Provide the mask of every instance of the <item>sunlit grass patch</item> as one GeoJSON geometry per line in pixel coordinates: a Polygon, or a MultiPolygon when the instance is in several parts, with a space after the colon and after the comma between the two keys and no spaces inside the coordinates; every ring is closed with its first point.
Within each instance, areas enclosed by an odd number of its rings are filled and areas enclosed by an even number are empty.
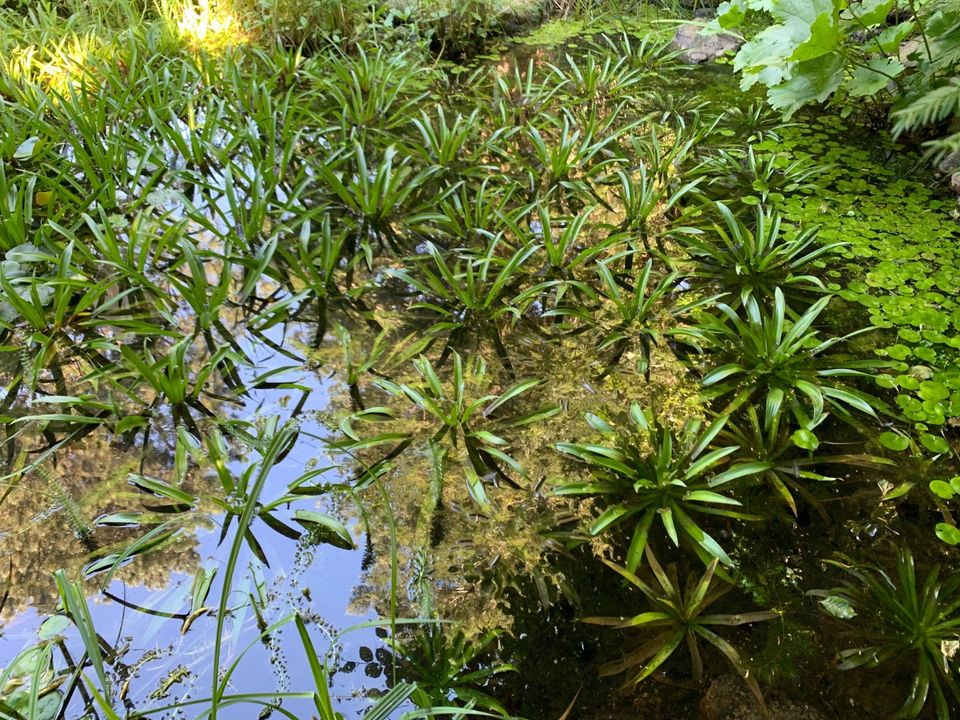
{"type": "Polygon", "coordinates": [[[160,11],[169,30],[190,49],[219,54],[231,47],[248,44],[252,39],[235,4],[218,0],[160,0],[160,11]]]}
{"type": "Polygon", "coordinates": [[[110,52],[107,46],[95,35],[72,35],[59,39],[53,39],[38,45],[26,45],[11,49],[0,62],[1,82],[5,80],[20,86],[35,86],[63,94],[69,92],[70,88],[90,82],[89,68],[96,59],[110,52]]]}

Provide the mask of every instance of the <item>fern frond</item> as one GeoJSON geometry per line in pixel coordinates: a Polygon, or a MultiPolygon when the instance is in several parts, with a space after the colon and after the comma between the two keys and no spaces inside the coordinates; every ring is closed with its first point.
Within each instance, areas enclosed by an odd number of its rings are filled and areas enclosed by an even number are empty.
{"type": "Polygon", "coordinates": [[[951,78],[947,83],[930,91],[919,97],[907,106],[894,112],[891,116],[894,120],[893,136],[896,137],[905,132],[938,122],[954,114],[960,113],[960,78],[951,78]]]}
{"type": "Polygon", "coordinates": [[[925,8],[927,16],[937,13],[941,13],[947,17],[960,14],[960,0],[935,0],[927,4],[925,8]]]}
{"type": "Polygon", "coordinates": [[[960,0],[935,0],[924,7],[924,22],[929,43],[930,55],[929,61],[923,64],[921,68],[922,72],[928,76],[946,71],[951,75],[960,61],[960,0]]]}
{"type": "Polygon", "coordinates": [[[960,131],[951,135],[925,142],[924,146],[927,156],[933,164],[938,164],[949,155],[956,153],[960,153],[960,131]]]}

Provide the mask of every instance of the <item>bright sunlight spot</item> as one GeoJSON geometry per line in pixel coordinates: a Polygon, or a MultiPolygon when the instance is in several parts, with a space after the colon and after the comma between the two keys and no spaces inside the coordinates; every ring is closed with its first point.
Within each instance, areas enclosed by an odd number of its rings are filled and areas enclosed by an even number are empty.
{"type": "Polygon", "coordinates": [[[197,0],[196,4],[184,3],[181,16],[177,22],[177,31],[180,38],[195,49],[201,49],[211,52],[220,52],[228,47],[247,43],[249,39],[240,22],[226,7],[212,6],[208,0],[197,0]]]}

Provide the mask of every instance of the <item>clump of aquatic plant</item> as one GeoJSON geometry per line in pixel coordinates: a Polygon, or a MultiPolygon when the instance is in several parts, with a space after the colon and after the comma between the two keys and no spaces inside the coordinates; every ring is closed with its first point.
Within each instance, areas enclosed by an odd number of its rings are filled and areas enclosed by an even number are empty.
{"type": "Polygon", "coordinates": [[[589,207],[573,217],[564,218],[551,214],[549,203],[540,203],[527,214],[529,230],[522,229],[517,219],[517,212],[510,216],[504,216],[504,220],[518,237],[529,238],[538,248],[544,259],[544,268],[539,272],[553,278],[565,280],[558,287],[565,288],[573,286],[589,291],[585,285],[575,281],[579,270],[605,251],[615,239],[611,238],[598,240],[592,236],[593,226],[588,222],[595,208],[589,207]]]}
{"type": "Polygon", "coordinates": [[[425,209],[418,196],[436,170],[436,166],[417,169],[408,156],[404,155],[393,145],[388,146],[376,159],[370,157],[361,144],[355,142],[351,153],[345,157],[331,158],[329,164],[322,164],[317,169],[330,194],[332,207],[351,225],[347,255],[351,256],[362,250],[369,263],[377,249],[403,250],[410,245],[411,236],[415,236],[421,224],[433,215],[425,209]]]}
{"type": "Polygon", "coordinates": [[[516,323],[536,291],[528,289],[521,291],[529,276],[527,265],[538,249],[534,244],[526,244],[503,258],[497,253],[504,244],[500,238],[493,238],[479,254],[469,250],[455,250],[450,257],[432,243],[427,244],[427,252],[415,266],[393,270],[390,274],[401,279],[422,294],[423,300],[410,306],[411,310],[423,314],[432,321],[425,333],[446,339],[439,361],[444,362],[452,350],[464,348],[483,340],[491,342],[503,366],[512,372],[512,364],[501,334],[503,325],[516,323]]]}
{"type": "Polygon", "coordinates": [[[725,109],[717,124],[715,129],[720,136],[728,138],[733,142],[745,141],[750,144],[762,142],[767,139],[775,141],[780,141],[780,132],[795,124],[784,121],[781,115],[762,103],[752,103],[746,106],[737,106],[725,109]]]}
{"type": "Polygon", "coordinates": [[[337,305],[355,305],[363,288],[358,291],[352,291],[344,288],[348,270],[359,260],[359,256],[345,257],[348,240],[347,233],[333,231],[330,214],[323,214],[318,231],[309,218],[304,219],[296,235],[277,247],[273,262],[277,267],[277,271],[293,289],[303,288],[316,305],[317,330],[315,336],[319,342],[327,330],[330,310],[337,305]]]}
{"type": "Polygon", "coordinates": [[[517,63],[511,67],[509,72],[503,73],[496,69],[493,81],[493,95],[495,114],[500,126],[506,128],[521,128],[538,117],[543,110],[547,108],[560,91],[560,87],[538,73],[539,67],[532,57],[523,69],[517,63]]]}
{"type": "Polygon", "coordinates": [[[128,391],[134,401],[149,389],[153,397],[143,410],[144,415],[149,416],[165,405],[169,406],[175,423],[184,425],[199,435],[194,414],[210,416],[212,412],[203,402],[205,396],[216,394],[213,384],[218,368],[249,364],[247,359],[228,345],[220,347],[208,357],[202,357],[196,362],[191,362],[191,352],[194,348],[194,337],[186,337],[177,341],[158,357],[147,347],[140,353],[125,345],[120,347],[124,367],[135,380],[134,387],[128,391]],[[197,369],[192,373],[191,364],[197,369]]]}
{"type": "Polygon", "coordinates": [[[528,176],[528,184],[545,196],[554,193],[567,202],[573,202],[575,198],[598,197],[594,185],[605,170],[618,160],[615,145],[617,139],[633,130],[634,123],[621,124],[617,112],[602,120],[594,117],[579,120],[567,110],[560,115],[542,113],[537,124],[528,124],[525,138],[531,157],[525,169],[528,176]]]}
{"type": "Polygon", "coordinates": [[[843,571],[849,577],[837,587],[811,593],[820,597],[824,610],[848,623],[851,636],[862,638],[863,644],[839,651],[837,661],[841,671],[896,662],[906,663],[910,668],[910,686],[903,704],[892,717],[901,718],[917,718],[931,700],[938,719],[945,720],[955,716],[953,709],[960,703],[960,692],[955,657],[960,630],[960,573],[943,570],[936,564],[924,576],[919,577],[910,548],[901,547],[897,554],[895,573],[891,575],[876,565],[856,562],[848,558],[827,561],[830,565],[843,571]]]}
{"type": "Polygon", "coordinates": [[[432,224],[444,237],[444,244],[450,247],[475,248],[481,246],[485,247],[491,242],[500,238],[506,229],[513,229],[520,237],[525,233],[515,228],[519,217],[526,210],[522,207],[516,207],[516,196],[519,186],[512,180],[504,176],[488,176],[476,186],[458,181],[455,187],[438,199],[432,224]]]}
{"type": "Polygon", "coordinates": [[[720,316],[710,321],[707,331],[714,349],[722,362],[703,377],[706,396],[713,399],[730,398],[724,412],[730,413],[759,397],[763,399],[765,423],[767,427],[787,408],[800,426],[811,430],[821,419],[828,408],[844,420],[852,421],[851,409],[873,417],[885,407],[881,400],[850,386],[844,379],[870,376],[870,372],[888,364],[881,361],[828,352],[838,344],[870,328],[839,337],[820,340],[818,331],[812,327],[831,299],[826,295],[811,306],[793,322],[788,320],[785,296],[780,288],[775,288],[772,307],[763,310],[756,296],[747,297],[742,309],[743,318],[727,304],[718,304],[720,316]]]}
{"type": "Polygon", "coordinates": [[[303,67],[302,72],[313,86],[311,90],[323,105],[334,109],[335,121],[342,140],[348,142],[354,139],[362,141],[372,137],[394,141],[394,129],[411,122],[416,117],[426,95],[425,91],[430,75],[405,52],[398,52],[379,47],[370,52],[358,47],[356,54],[349,54],[337,49],[317,56],[303,67]]]}
{"type": "Polygon", "coordinates": [[[629,101],[636,87],[643,78],[642,73],[633,66],[628,56],[615,57],[610,54],[599,56],[590,54],[578,59],[566,54],[559,64],[550,64],[563,94],[570,99],[571,104],[581,106],[586,112],[598,112],[610,103],[629,101]]]}
{"type": "Polygon", "coordinates": [[[442,623],[430,622],[412,632],[405,632],[389,642],[394,651],[399,673],[407,682],[414,683],[416,687],[409,699],[419,708],[428,709],[435,707],[470,707],[504,716],[509,714],[501,703],[481,688],[488,684],[499,674],[518,671],[515,666],[490,659],[491,647],[501,633],[490,631],[473,638],[462,630],[452,628],[442,623]]]}
{"type": "Polygon", "coordinates": [[[664,150],[656,133],[652,133],[648,144],[642,149],[650,151],[635,169],[617,169],[612,191],[620,218],[619,230],[632,236],[638,236],[642,247],[648,254],[652,252],[650,240],[654,239],[660,252],[665,253],[661,231],[665,215],[670,212],[698,186],[699,179],[676,187],[670,175],[673,158],[683,155],[685,142],[664,150]]]}
{"type": "Polygon", "coordinates": [[[759,481],[766,482],[780,500],[787,504],[793,514],[797,516],[797,495],[818,509],[821,504],[806,485],[810,483],[832,482],[837,479],[819,471],[820,467],[833,465],[875,468],[892,464],[889,460],[864,453],[825,454],[817,451],[821,444],[810,428],[793,429],[793,424],[783,411],[768,422],[761,420],[761,412],[751,403],[741,419],[727,424],[719,436],[725,442],[736,444],[739,448],[730,470],[730,475],[736,475],[752,482],[759,481]]]}
{"type": "Polygon", "coordinates": [[[604,562],[642,592],[650,608],[633,616],[584,618],[584,622],[611,626],[620,630],[644,630],[644,640],[638,647],[624,652],[622,658],[605,664],[600,668],[601,675],[614,675],[629,671],[632,675],[627,684],[636,685],[652,675],[671,658],[676,650],[685,643],[689,651],[693,681],[699,683],[703,680],[703,662],[699,645],[703,640],[718,650],[744,679],[761,705],[765,707],[759,686],[737,649],[714,631],[715,626],[736,626],[766,621],[779,617],[777,612],[768,610],[731,614],[711,614],[708,609],[733,588],[729,583],[714,580],[719,560],[714,559],[699,578],[690,574],[684,583],[680,582],[676,565],[671,563],[665,571],[648,546],[646,552],[649,568],[660,588],[655,587],[629,570],[606,560],[604,562]]]}
{"type": "MultiPolygon", "coordinates": [[[[484,481],[498,478],[513,487],[520,487],[515,477],[526,478],[527,474],[519,462],[505,451],[511,442],[503,434],[554,415],[561,410],[557,407],[547,407],[516,415],[503,415],[501,408],[519,399],[541,383],[538,379],[523,380],[500,392],[489,392],[491,379],[487,377],[487,367],[481,356],[475,354],[466,367],[459,353],[453,352],[449,379],[444,382],[428,358],[422,356],[413,362],[420,381],[407,383],[381,379],[374,383],[391,396],[411,403],[423,416],[430,445],[448,444],[459,455],[465,454],[463,466],[469,492],[481,509],[488,511],[490,506],[484,487],[484,481]],[[481,395],[472,395],[475,390],[488,391],[481,395]]],[[[399,443],[389,455],[394,456],[410,445],[421,432],[389,432],[370,438],[361,438],[354,428],[354,423],[364,421],[389,421],[397,416],[392,409],[380,407],[367,409],[349,416],[340,426],[349,439],[336,445],[340,448],[353,451],[388,443],[399,443]]],[[[446,455],[438,452],[433,454],[436,462],[443,463],[446,455]]]]}
{"type": "Polygon", "coordinates": [[[58,379],[57,384],[61,394],[68,395],[63,369],[75,361],[77,338],[91,335],[97,326],[110,324],[111,314],[106,298],[116,281],[99,281],[86,275],[82,266],[74,260],[75,247],[72,242],[58,249],[54,243],[50,249],[27,242],[5,250],[0,272],[0,284],[4,297],[0,304],[0,336],[8,340],[17,335],[24,336],[25,345],[14,349],[8,341],[3,349],[8,352],[16,349],[19,361],[18,374],[28,388],[33,389],[45,369],[50,369],[58,379]]]}
{"type": "Polygon", "coordinates": [[[791,234],[781,231],[781,217],[777,212],[757,207],[754,224],[748,225],[735,216],[725,204],[717,202],[716,209],[723,220],[723,225],[715,224],[712,229],[690,233],[681,242],[694,264],[690,277],[730,296],[729,305],[737,309],[754,295],[761,304],[771,301],[778,287],[787,298],[802,301],[811,294],[825,292],[823,282],[810,272],[812,262],[843,246],[844,242],[820,243],[817,239],[817,228],[810,227],[791,234]]]}
{"type": "Polygon", "coordinates": [[[675,47],[671,40],[652,33],[648,33],[638,36],[625,31],[617,35],[604,33],[590,42],[590,47],[593,52],[604,54],[611,52],[626,59],[630,66],[643,72],[643,80],[650,80],[664,76],[670,71],[678,68],[681,51],[675,47]]]}
{"type": "Polygon", "coordinates": [[[334,330],[341,347],[341,361],[344,381],[347,385],[354,410],[364,410],[366,405],[360,389],[361,383],[368,375],[389,375],[423,353],[433,340],[428,336],[397,338],[394,334],[377,326],[378,334],[370,341],[365,336],[355,337],[345,326],[339,325],[334,330]]]}
{"type": "Polygon", "coordinates": [[[486,174],[487,168],[477,160],[476,153],[489,139],[481,141],[479,137],[482,126],[477,109],[468,115],[459,113],[449,118],[443,107],[439,105],[434,110],[435,119],[422,110],[420,117],[412,121],[423,141],[415,144],[411,149],[422,157],[424,161],[439,167],[442,178],[451,184],[456,184],[466,176],[481,176],[486,174]]]}
{"type": "Polygon", "coordinates": [[[648,260],[635,278],[629,273],[614,273],[610,266],[631,255],[634,251],[627,251],[595,264],[601,282],[602,296],[613,308],[612,319],[604,325],[604,333],[597,350],[610,353],[602,360],[603,366],[600,377],[604,377],[618,365],[625,354],[636,352],[636,370],[650,380],[650,360],[652,348],[666,338],[670,338],[696,341],[701,334],[694,328],[670,323],[698,306],[710,302],[712,298],[685,305],[676,304],[672,306],[664,300],[668,294],[676,291],[680,278],[677,273],[669,273],[652,284],[653,260],[648,260]]]}
{"type": "Polygon", "coordinates": [[[816,190],[815,179],[824,171],[824,167],[803,159],[788,162],[776,153],[757,153],[750,144],[745,152],[721,150],[706,159],[692,171],[694,176],[707,178],[701,190],[712,199],[722,201],[737,208],[749,206],[776,204],[783,201],[788,194],[816,190]]]}
{"type": "MultiPolygon", "coordinates": [[[[229,469],[230,450],[221,432],[216,427],[206,434],[203,443],[180,430],[177,443],[186,446],[186,456],[196,459],[206,455],[223,491],[222,497],[209,497],[209,501],[221,516],[221,540],[227,536],[231,527],[249,512],[242,538],[255,557],[265,564],[269,564],[257,536],[256,520],[285,537],[298,540],[303,533],[290,525],[286,518],[304,528],[315,543],[323,542],[347,549],[355,547],[350,533],[340,521],[331,515],[304,506],[287,513],[291,507],[303,499],[323,496],[330,491],[329,485],[315,483],[330,468],[317,468],[306,472],[290,481],[286,489],[271,501],[263,497],[262,485],[275,464],[291,449],[300,430],[293,424],[279,425],[277,418],[270,418],[260,434],[244,436],[250,448],[260,451],[262,457],[236,474],[229,469]]],[[[97,526],[143,527],[148,530],[141,536],[116,547],[101,548],[96,558],[84,568],[89,575],[106,572],[105,586],[119,566],[136,557],[159,550],[179,536],[185,526],[205,516],[199,506],[200,498],[165,480],[138,474],[131,474],[128,483],[140,492],[131,497],[140,501],[138,509],[114,513],[98,518],[97,526]]]]}
{"type": "Polygon", "coordinates": [[[622,524],[634,524],[626,560],[627,569],[632,572],[639,566],[652,527],[656,519],[675,546],[683,539],[707,562],[716,557],[725,565],[732,565],[731,559],[716,540],[697,523],[694,514],[743,519],[757,519],[736,509],[742,503],[715,489],[737,475],[721,469],[738,449],[734,444],[713,448],[713,443],[728,420],[724,415],[707,425],[700,419],[690,418],[678,433],[659,422],[651,409],[643,409],[635,403],[629,408],[627,424],[617,430],[598,415],[587,414],[589,425],[604,437],[606,444],[558,443],[557,450],[587,465],[592,479],[563,482],[554,491],[562,496],[597,496],[605,502],[605,508],[589,527],[591,535],[598,535],[622,524]]]}

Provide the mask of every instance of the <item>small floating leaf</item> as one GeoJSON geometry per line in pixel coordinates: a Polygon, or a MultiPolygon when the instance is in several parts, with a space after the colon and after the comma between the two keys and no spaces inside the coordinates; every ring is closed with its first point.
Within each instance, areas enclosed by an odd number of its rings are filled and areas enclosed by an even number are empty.
{"type": "Polygon", "coordinates": [[[71,625],[69,618],[63,615],[53,615],[45,620],[41,625],[38,632],[38,636],[40,640],[47,640],[60,635],[71,625]]]}
{"type": "Polygon", "coordinates": [[[806,428],[800,428],[792,434],[792,440],[796,446],[806,450],[815,451],[819,446],[819,440],[813,432],[806,428]]]}
{"type": "Polygon", "coordinates": [[[925,448],[934,453],[941,454],[949,452],[950,446],[948,442],[942,437],[928,433],[926,433],[921,436],[921,443],[925,448]]]}
{"type": "Polygon", "coordinates": [[[935,531],[938,538],[942,541],[950,545],[955,545],[960,544],[960,530],[955,526],[948,523],[941,522],[936,525],[935,531]]]}
{"type": "Polygon", "coordinates": [[[33,136],[22,142],[16,149],[13,154],[13,158],[17,160],[26,160],[31,158],[34,154],[37,148],[39,141],[39,137],[33,136]]]}
{"type": "Polygon", "coordinates": [[[819,602],[824,610],[829,614],[840,619],[850,619],[856,616],[857,613],[847,599],[838,595],[829,595],[819,602]]]}
{"type": "Polygon", "coordinates": [[[936,480],[929,483],[930,490],[937,496],[943,499],[951,499],[955,494],[953,487],[948,483],[941,480],[936,480]]]}
{"type": "Polygon", "coordinates": [[[879,444],[888,449],[898,452],[905,450],[909,447],[909,440],[902,435],[891,431],[884,431],[878,438],[879,444]]]}
{"type": "Polygon", "coordinates": [[[301,509],[294,512],[293,520],[297,522],[315,534],[316,538],[320,541],[344,549],[354,549],[355,545],[346,527],[338,520],[328,515],[310,510],[301,509]]]}

